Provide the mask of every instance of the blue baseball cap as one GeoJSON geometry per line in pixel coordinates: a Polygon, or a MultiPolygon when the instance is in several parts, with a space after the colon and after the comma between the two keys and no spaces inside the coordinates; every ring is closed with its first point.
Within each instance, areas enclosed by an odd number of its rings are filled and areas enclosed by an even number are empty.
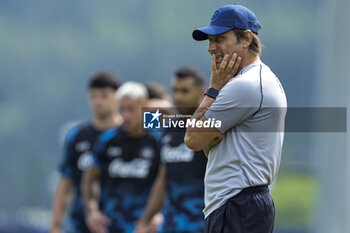
{"type": "Polygon", "coordinates": [[[260,26],[260,24],[255,15],[252,11],[245,7],[244,6],[235,4],[236,5],[229,5],[223,6],[217,9],[214,13],[211,19],[209,26],[205,27],[198,28],[193,31],[192,36],[195,40],[199,41],[208,39],[208,35],[217,35],[228,31],[234,28],[244,29],[248,29],[257,34],[260,26]]]}

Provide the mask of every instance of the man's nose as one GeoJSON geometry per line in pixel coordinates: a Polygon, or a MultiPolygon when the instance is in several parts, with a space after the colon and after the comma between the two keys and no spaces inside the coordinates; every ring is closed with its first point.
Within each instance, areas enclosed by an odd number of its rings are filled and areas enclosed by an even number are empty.
{"type": "Polygon", "coordinates": [[[208,47],[208,52],[212,54],[215,50],[216,48],[216,43],[211,41],[210,40],[208,47]]]}
{"type": "Polygon", "coordinates": [[[123,116],[124,120],[128,120],[130,118],[130,114],[126,112],[122,112],[122,118],[123,116]]]}
{"type": "Polygon", "coordinates": [[[174,100],[177,101],[181,98],[181,93],[177,92],[176,92],[173,93],[174,97],[174,100]]]}

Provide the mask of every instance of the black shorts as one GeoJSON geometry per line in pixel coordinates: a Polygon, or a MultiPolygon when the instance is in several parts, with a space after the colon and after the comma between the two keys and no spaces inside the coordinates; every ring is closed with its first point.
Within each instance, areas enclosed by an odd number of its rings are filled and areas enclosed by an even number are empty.
{"type": "Polygon", "coordinates": [[[228,200],[225,204],[211,213],[205,220],[205,233],[272,233],[273,231],[275,212],[275,207],[267,186],[257,186],[244,189],[237,195],[228,200]]]}

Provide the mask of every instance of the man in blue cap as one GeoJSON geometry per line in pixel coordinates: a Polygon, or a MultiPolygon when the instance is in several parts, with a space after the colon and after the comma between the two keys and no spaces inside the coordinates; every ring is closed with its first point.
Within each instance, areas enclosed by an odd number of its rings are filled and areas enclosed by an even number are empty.
{"type": "Polygon", "coordinates": [[[284,125],[287,103],[285,94],[282,86],[275,74],[260,60],[261,46],[258,34],[260,24],[253,12],[243,6],[237,5],[227,5],[217,9],[211,19],[210,26],[196,29],[192,35],[195,40],[209,40],[208,50],[212,57],[212,72],[209,86],[199,107],[196,111],[192,119],[198,122],[187,129],[185,137],[185,144],[192,150],[204,150],[208,158],[205,179],[205,233],[212,233],[268,233],[273,231],[275,209],[268,187],[276,176],[279,168],[284,134],[284,125]],[[200,127],[206,120],[213,120],[221,122],[210,129],[200,127]]]}

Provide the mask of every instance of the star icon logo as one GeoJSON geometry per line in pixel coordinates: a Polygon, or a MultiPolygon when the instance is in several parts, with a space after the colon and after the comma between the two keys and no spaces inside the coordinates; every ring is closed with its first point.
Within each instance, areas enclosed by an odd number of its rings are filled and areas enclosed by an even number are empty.
{"type": "Polygon", "coordinates": [[[159,110],[155,111],[144,111],[143,114],[143,128],[146,129],[157,129],[161,128],[160,120],[160,116],[163,114],[159,110]]]}
{"type": "Polygon", "coordinates": [[[151,122],[153,122],[155,120],[159,121],[159,116],[161,116],[161,113],[159,112],[159,108],[156,112],[151,114],[152,115],[152,119],[151,122]]]}

